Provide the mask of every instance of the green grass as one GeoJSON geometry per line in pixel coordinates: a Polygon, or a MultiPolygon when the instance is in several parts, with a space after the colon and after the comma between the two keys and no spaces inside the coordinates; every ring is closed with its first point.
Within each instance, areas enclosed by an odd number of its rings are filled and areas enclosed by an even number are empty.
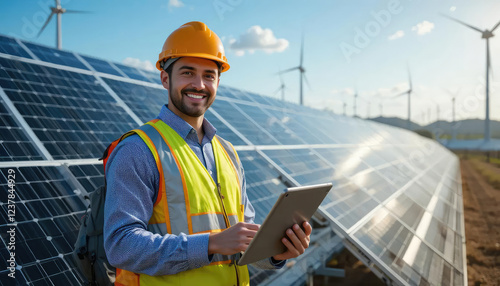
{"type": "Polygon", "coordinates": [[[487,180],[489,184],[495,188],[500,190],[500,174],[499,174],[493,170],[492,170],[486,166],[486,162],[482,161],[478,158],[472,158],[470,161],[474,168],[487,180]]]}

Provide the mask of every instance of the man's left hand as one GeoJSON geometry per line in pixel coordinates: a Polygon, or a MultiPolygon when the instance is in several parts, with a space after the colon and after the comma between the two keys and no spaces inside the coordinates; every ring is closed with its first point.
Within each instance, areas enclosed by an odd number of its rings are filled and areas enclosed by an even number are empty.
{"type": "Polygon", "coordinates": [[[283,237],[282,240],[283,244],[287,247],[287,251],[277,255],[273,256],[273,260],[284,260],[297,257],[305,252],[305,249],[308,248],[310,241],[310,235],[312,231],[311,225],[307,222],[303,222],[302,227],[303,225],[304,230],[301,229],[298,224],[294,224],[291,229],[287,229],[286,234],[289,237],[283,237]]]}

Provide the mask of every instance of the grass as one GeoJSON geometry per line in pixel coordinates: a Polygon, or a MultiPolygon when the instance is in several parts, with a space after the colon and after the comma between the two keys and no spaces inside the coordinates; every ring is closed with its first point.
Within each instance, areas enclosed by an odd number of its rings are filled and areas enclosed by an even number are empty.
{"type": "Polygon", "coordinates": [[[487,180],[489,184],[495,188],[500,190],[500,174],[489,168],[488,167],[486,162],[482,161],[478,158],[471,158],[470,161],[474,168],[487,180]]]}

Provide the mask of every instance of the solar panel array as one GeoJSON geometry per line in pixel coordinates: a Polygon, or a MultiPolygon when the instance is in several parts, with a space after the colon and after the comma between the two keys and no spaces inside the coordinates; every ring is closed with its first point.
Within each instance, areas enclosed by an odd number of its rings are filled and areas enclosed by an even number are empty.
{"type": "MultiPolygon", "coordinates": [[[[205,116],[214,124],[220,135],[233,143],[245,168],[248,193],[256,211],[256,223],[261,223],[282,191],[287,187],[332,182],[336,185],[319,208],[318,217],[327,219],[331,228],[315,229],[311,246],[303,256],[278,271],[272,271],[250,268],[252,284],[300,285],[311,270],[320,267],[342,243],[381,277],[400,285],[464,285],[466,280],[462,196],[458,159],[453,154],[434,142],[407,131],[355,118],[349,118],[220,85],[216,100],[205,116]]],[[[18,285],[80,285],[85,280],[71,259],[70,255],[86,203],[82,197],[104,183],[102,164],[97,161],[108,144],[125,132],[157,116],[161,106],[167,102],[167,94],[161,85],[158,74],[66,51],[61,51],[0,35],[0,187],[9,190],[9,174],[15,174],[15,225],[8,221],[10,204],[5,194],[1,199],[0,236],[1,240],[0,285],[10,285],[8,260],[12,252],[7,249],[10,239],[8,231],[13,227],[16,232],[16,281],[18,285]]]]}

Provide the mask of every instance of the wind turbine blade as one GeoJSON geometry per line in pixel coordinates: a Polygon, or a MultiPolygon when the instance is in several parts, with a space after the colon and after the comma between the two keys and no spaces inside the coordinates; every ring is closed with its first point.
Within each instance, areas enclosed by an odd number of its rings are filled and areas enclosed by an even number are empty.
{"type": "Polygon", "coordinates": [[[481,33],[483,33],[483,31],[478,28],[468,24],[464,22],[457,19],[451,17],[447,15],[441,13],[441,15],[448,18],[452,20],[468,27],[477,31],[481,33]]]}
{"type": "Polygon", "coordinates": [[[409,93],[409,89],[408,91],[403,92],[397,95],[392,97],[392,98],[396,98],[409,93]]]}
{"type": "Polygon", "coordinates": [[[300,62],[300,67],[303,67],[303,53],[304,37],[302,33],[301,46],[300,62]]]}
{"type": "Polygon", "coordinates": [[[89,11],[73,10],[66,10],[65,13],[75,13],[88,14],[93,13],[89,11]]]}
{"type": "Polygon", "coordinates": [[[48,18],[40,30],[37,36],[38,38],[40,35],[46,27],[50,21],[52,17],[55,13],[52,12],[49,16],[48,18]]]}
{"type": "Polygon", "coordinates": [[[307,85],[310,90],[311,90],[311,86],[304,72],[303,74],[304,78],[307,85]]]}
{"type": "Polygon", "coordinates": [[[492,28],[491,32],[492,32],[497,28],[500,26],[500,21],[492,28]]]}
{"type": "Polygon", "coordinates": [[[295,70],[300,69],[300,67],[295,67],[293,68],[292,68],[279,72],[279,74],[287,73],[288,72],[295,70]]]}

